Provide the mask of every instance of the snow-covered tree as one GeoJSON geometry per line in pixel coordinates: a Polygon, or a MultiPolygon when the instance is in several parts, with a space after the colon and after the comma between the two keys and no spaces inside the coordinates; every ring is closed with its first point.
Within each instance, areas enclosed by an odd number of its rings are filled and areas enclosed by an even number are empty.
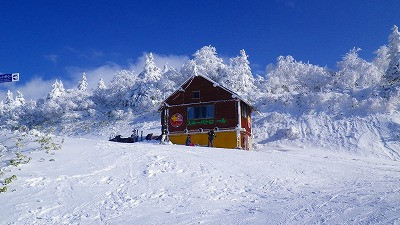
{"type": "Polygon", "coordinates": [[[380,48],[373,53],[377,54],[372,63],[378,68],[383,77],[388,67],[390,61],[389,58],[389,49],[386,45],[382,45],[384,46],[378,47],[380,48]]]}
{"type": "Polygon", "coordinates": [[[49,94],[48,93],[47,99],[54,99],[59,97],[65,94],[65,91],[62,81],[60,81],[56,80],[54,84],[51,86],[53,87],[49,94]]]}
{"type": "Polygon", "coordinates": [[[102,90],[106,89],[107,88],[103,79],[101,77],[98,83],[97,89],[102,90]]]}
{"type": "Polygon", "coordinates": [[[146,57],[145,64],[143,70],[139,75],[139,78],[143,80],[145,82],[157,82],[161,77],[161,69],[157,67],[154,61],[154,57],[152,53],[150,53],[146,55],[146,57]]]}
{"type": "Polygon", "coordinates": [[[78,89],[78,90],[82,92],[86,92],[88,88],[88,84],[86,74],[87,73],[83,73],[82,78],[83,79],[79,82],[78,89]]]}
{"type": "Polygon", "coordinates": [[[278,61],[276,65],[269,65],[267,68],[267,75],[268,79],[266,83],[266,88],[275,93],[284,93],[286,92],[294,94],[299,93],[307,93],[311,92],[320,91],[328,83],[331,76],[328,70],[324,68],[308,63],[304,63],[300,61],[296,61],[292,56],[279,56],[277,60],[278,61]]]}
{"type": "Polygon", "coordinates": [[[19,106],[21,106],[25,104],[25,100],[22,93],[18,91],[17,90],[17,95],[15,99],[16,104],[19,106]]]}
{"type": "Polygon", "coordinates": [[[244,49],[240,51],[240,56],[235,57],[230,59],[230,64],[227,71],[225,75],[221,80],[221,84],[226,87],[241,95],[241,96],[248,97],[253,93],[255,93],[254,77],[253,77],[250,66],[250,62],[248,61],[248,57],[244,49]]]}
{"type": "Polygon", "coordinates": [[[179,83],[181,84],[190,77],[193,76],[195,76],[199,74],[198,70],[198,66],[196,64],[194,60],[189,60],[189,61],[182,65],[181,70],[180,68],[180,73],[182,76],[183,77],[182,82],[179,83]]]}
{"type": "Polygon", "coordinates": [[[172,67],[168,67],[165,65],[163,70],[163,74],[157,85],[157,87],[161,90],[163,98],[164,99],[170,95],[174,91],[183,83],[185,79],[179,71],[172,67]]]}
{"type": "Polygon", "coordinates": [[[223,71],[226,69],[226,65],[224,64],[222,59],[218,57],[216,50],[216,48],[211,46],[204,46],[204,47],[194,53],[194,61],[197,67],[199,74],[204,75],[208,77],[217,82],[220,82],[220,80],[226,71],[223,71]]]}
{"type": "Polygon", "coordinates": [[[138,80],[138,78],[135,72],[133,71],[124,70],[120,70],[115,73],[113,78],[111,81],[109,88],[103,91],[107,91],[107,105],[110,107],[118,107],[122,106],[125,107],[129,105],[129,101],[130,101],[129,97],[130,93],[134,88],[137,84],[138,80]]]}
{"type": "Polygon", "coordinates": [[[358,48],[354,48],[348,52],[338,64],[339,71],[336,74],[335,85],[337,88],[349,90],[353,91],[367,88],[376,85],[380,82],[382,75],[377,67],[372,63],[368,62],[363,59],[359,58],[358,52],[362,49],[358,48]]]}
{"type": "Polygon", "coordinates": [[[6,95],[5,104],[8,105],[12,105],[14,102],[13,93],[9,90],[8,90],[6,95]]]}
{"type": "Polygon", "coordinates": [[[399,84],[400,82],[400,33],[397,26],[395,24],[392,29],[392,32],[389,37],[389,42],[388,46],[389,50],[389,65],[386,71],[385,75],[385,79],[389,85],[399,84]]]}
{"type": "Polygon", "coordinates": [[[5,109],[3,100],[1,100],[0,103],[0,116],[3,116],[4,112],[5,109]]]}
{"type": "Polygon", "coordinates": [[[105,105],[107,100],[106,99],[107,93],[108,91],[104,81],[101,77],[98,83],[97,88],[94,90],[92,98],[94,102],[94,104],[101,106],[105,105]]]}

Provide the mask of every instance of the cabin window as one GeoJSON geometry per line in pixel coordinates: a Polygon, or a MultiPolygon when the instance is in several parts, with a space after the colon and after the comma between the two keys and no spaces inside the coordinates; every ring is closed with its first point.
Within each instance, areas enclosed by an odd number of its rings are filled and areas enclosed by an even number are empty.
{"type": "Polygon", "coordinates": [[[193,91],[192,94],[192,98],[195,99],[200,99],[200,91],[193,91]]]}
{"type": "Polygon", "coordinates": [[[241,116],[245,118],[247,118],[247,109],[245,105],[243,104],[241,104],[241,116]]]}
{"type": "Polygon", "coordinates": [[[192,107],[188,107],[187,111],[188,115],[188,119],[200,119],[213,118],[214,116],[214,105],[207,105],[205,106],[200,106],[192,107]]]}

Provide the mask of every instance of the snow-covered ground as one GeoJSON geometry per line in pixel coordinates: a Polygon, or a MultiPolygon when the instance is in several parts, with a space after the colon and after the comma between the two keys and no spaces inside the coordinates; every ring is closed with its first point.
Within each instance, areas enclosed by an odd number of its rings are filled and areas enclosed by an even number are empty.
{"type": "MultiPolygon", "coordinates": [[[[109,142],[99,138],[86,139],[80,138],[66,138],[61,150],[38,151],[37,137],[29,136],[25,138],[21,153],[31,158],[30,162],[16,167],[6,164],[15,150],[10,147],[18,141],[18,133],[2,133],[0,142],[9,148],[2,150],[1,164],[5,171],[0,180],[15,174],[17,179],[8,185],[8,191],[0,194],[0,224],[203,224],[400,224],[400,162],[387,159],[371,158],[309,148],[297,148],[282,146],[278,148],[264,147],[258,151],[246,151],[158,144],[154,142],[129,144],[109,142]]],[[[60,143],[61,138],[53,137],[54,142],[60,143]]]]}

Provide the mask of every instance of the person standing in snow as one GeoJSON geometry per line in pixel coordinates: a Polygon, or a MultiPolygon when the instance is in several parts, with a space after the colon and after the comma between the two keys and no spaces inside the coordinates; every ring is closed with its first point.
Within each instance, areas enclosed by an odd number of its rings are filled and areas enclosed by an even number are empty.
{"type": "Polygon", "coordinates": [[[131,137],[133,140],[133,142],[136,142],[136,135],[137,137],[136,133],[136,129],[133,129],[132,132],[131,137]]]}
{"type": "Polygon", "coordinates": [[[160,141],[161,144],[165,144],[167,140],[167,131],[165,128],[162,132],[161,138],[160,141]]]}
{"type": "Polygon", "coordinates": [[[213,147],[213,142],[216,136],[214,130],[210,130],[208,133],[208,147],[213,147]]]}
{"type": "Polygon", "coordinates": [[[193,144],[191,140],[191,136],[190,133],[187,137],[185,144],[187,146],[193,146],[193,144]]]}

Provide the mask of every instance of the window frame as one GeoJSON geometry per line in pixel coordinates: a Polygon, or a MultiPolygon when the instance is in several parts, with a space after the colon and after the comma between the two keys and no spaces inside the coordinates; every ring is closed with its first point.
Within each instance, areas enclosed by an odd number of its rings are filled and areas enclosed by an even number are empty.
{"type": "Polygon", "coordinates": [[[195,100],[200,99],[200,90],[196,90],[198,91],[192,91],[192,99],[197,99],[195,100]],[[198,97],[194,97],[195,93],[198,93],[198,97]]]}
{"type": "Polygon", "coordinates": [[[215,118],[215,104],[210,104],[206,105],[196,106],[187,107],[187,119],[190,120],[191,120],[210,119],[215,118]],[[197,113],[197,117],[196,115],[197,113]]]}

